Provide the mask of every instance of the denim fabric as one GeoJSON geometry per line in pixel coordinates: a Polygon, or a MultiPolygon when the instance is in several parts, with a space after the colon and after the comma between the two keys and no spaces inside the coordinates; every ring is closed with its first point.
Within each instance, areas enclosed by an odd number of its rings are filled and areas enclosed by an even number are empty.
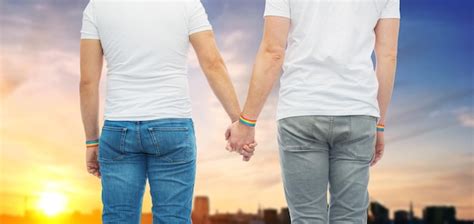
{"type": "Polygon", "coordinates": [[[278,138],[283,180],[286,199],[289,207],[292,224],[367,224],[367,210],[369,203],[368,187],[370,162],[375,152],[376,128],[377,117],[358,115],[356,116],[306,116],[285,118],[278,121],[278,138]],[[329,184],[330,201],[328,206],[327,197],[328,186],[329,184]]]}
{"type": "Polygon", "coordinates": [[[152,200],[153,223],[167,224],[172,223],[191,223],[192,200],[195,178],[195,165],[196,151],[194,125],[192,119],[159,119],[147,121],[119,121],[105,120],[99,141],[99,153],[98,157],[101,175],[103,208],[102,221],[107,224],[136,224],[140,223],[142,203],[146,180],[149,182],[152,200]]]}

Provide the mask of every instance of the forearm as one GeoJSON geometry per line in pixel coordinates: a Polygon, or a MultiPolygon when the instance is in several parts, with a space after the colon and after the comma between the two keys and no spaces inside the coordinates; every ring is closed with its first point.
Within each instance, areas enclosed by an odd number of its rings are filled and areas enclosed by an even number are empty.
{"type": "Polygon", "coordinates": [[[99,136],[98,120],[99,102],[99,86],[103,63],[103,54],[100,41],[98,40],[81,40],[80,55],[80,71],[81,75],[80,82],[80,96],[81,112],[86,138],[86,140],[96,140],[99,136]]]}
{"type": "Polygon", "coordinates": [[[236,94],[234,87],[231,81],[224,63],[220,58],[213,65],[209,66],[203,66],[204,73],[205,73],[209,84],[214,93],[220,102],[223,106],[225,110],[232,122],[238,121],[240,114],[240,106],[236,94]]]}
{"type": "Polygon", "coordinates": [[[90,84],[80,83],[80,99],[82,120],[85,132],[86,140],[94,140],[99,138],[98,116],[99,112],[99,88],[98,84],[94,84],[88,83],[90,84]]]}
{"type": "Polygon", "coordinates": [[[397,61],[395,56],[390,56],[377,59],[377,63],[376,70],[378,82],[379,83],[378,98],[377,96],[380,112],[380,118],[378,123],[385,124],[388,109],[391,99],[394,86],[395,77],[397,61]]]}
{"type": "Polygon", "coordinates": [[[275,82],[278,78],[281,71],[281,67],[283,63],[284,57],[284,50],[282,49],[275,52],[268,51],[264,49],[259,50],[253,72],[246,102],[242,113],[249,119],[256,120],[261,112],[264,105],[273,87],[275,82]]]}

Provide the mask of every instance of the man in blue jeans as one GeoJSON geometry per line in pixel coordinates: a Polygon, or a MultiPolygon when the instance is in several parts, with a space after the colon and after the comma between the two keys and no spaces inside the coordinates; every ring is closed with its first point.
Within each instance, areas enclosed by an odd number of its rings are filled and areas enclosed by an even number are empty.
{"type": "Polygon", "coordinates": [[[195,175],[196,148],[194,127],[191,117],[191,104],[188,87],[187,58],[189,43],[193,46],[203,70],[211,87],[223,105],[232,122],[238,121],[240,109],[235,92],[227,73],[225,65],[218,51],[205,10],[199,0],[176,1],[172,0],[146,1],[91,0],[84,11],[81,35],[81,74],[80,87],[81,109],[86,138],[86,159],[88,172],[100,178],[102,183],[103,223],[140,223],[142,201],[147,178],[149,182],[153,206],[153,223],[190,223],[192,200],[195,175]],[[107,87],[104,123],[99,137],[98,117],[99,105],[99,85],[104,55],[107,62],[107,87]]]}
{"type": "Polygon", "coordinates": [[[257,55],[247,100],[239,122],[235,122],[227,132],[230,136],[227,149],[247,153],[254,151],[245,145],[254,142],[254,128],[265,101],[280,73],[283,66],[283,73],[280,79],[280,91],[277,115],[278,123],[278,138],[284,188],[292,224],[367,224],[369,167],[382,158],[384,147],[384,124],[393,88],[396,64],[400,12],[399,8],[400,0],[371,0],[349,1],[327,0],[266,0],[264,32],[261,45],[257,55]],[[375,49],[376,63],[375,71],[372,63],[371,56],[375,49]],[[329,211],[327,201],[327,192],[328,184],[330,194],[329,211]]]}

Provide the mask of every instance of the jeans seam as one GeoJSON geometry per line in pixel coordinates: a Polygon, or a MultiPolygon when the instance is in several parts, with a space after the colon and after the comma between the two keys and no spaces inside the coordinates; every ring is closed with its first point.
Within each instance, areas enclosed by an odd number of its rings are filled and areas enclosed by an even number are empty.
{"type": "MultiPolygon", "coordinates": [[[[347,140],[348,141],[350,141],[351,137],[352,139],[353,133],[353,123],[352,121],[353,117],[351,116],[349,116],[349,134],[347,140]]],[[[344,140],[343,142],[345,142],[344,140]]]]}
{"type": "Polygon", "coordinates": [[[121,135],[119,150],[121,154],[122,155],[119,155],[115,158],[112,160],[118,160],[122,158],[123,158],[124,154],[125,154],[126,138],[127,130],[128,130],[127,128],[123,128],[121,132],[122,132],[121,135]]]}
{"type": "Polygon", "coordinates": [[[328,135],[327,138],[328,142],[332,143],[331,144],[332,146],[333,140],[333,136],[334,138],[333,134],[334,128],[334,118],[332,115],[330,118],[330,122],[328,135]]]}
{"type": "Polygon", "coordinates": [[[154,147],[158,156],[160,155],[158,142],[155,137],[154,134],[154,132],[152,128],[148,128],[149,133],[151,137],[153,143],[153,147],[154,147]]]}
{"type": "Polygon", "coordinates": [[[137,130],[137,141],[140,148],[142,152],[144,151],[143,142],[142,144],[141,138],[142,138],[140,130],[141,128],[140,122],[137,122],[137,126],[136,124],[137,130]]]}

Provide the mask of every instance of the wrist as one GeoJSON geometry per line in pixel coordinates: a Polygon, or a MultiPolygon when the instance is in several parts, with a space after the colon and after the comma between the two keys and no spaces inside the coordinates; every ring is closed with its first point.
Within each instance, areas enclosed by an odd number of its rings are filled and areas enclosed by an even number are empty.
{"type": "Polygon", "coordinates": [[[239,121],[238,124],[238,128],[244,130],[250,130],[255,129],[255,127],[249,126],[245,124],[244,124],[239,121]]]}
{"type": "Polygon", "coordinates": [[[385,128],[385,125],[381,123],[378,123],[376,127],[377,132],[384,132],[385,128]]]}
{"type": "Polygon", "coordinates": [[[86,143],[86,148],[91,148],[98,147],[99,143],[99,139],[97,138],[94,139],[86,140],[85,145],[86,143]]]}
{"type": "Polygon", "coordinates": [[[234,123],[239,121],[239,115],[235,115],[237,116],[232,116],[230,117],[231,123],[234,123]]]}
{"type": "Polygon", "coordinates": [[[256,120],[247,118],[247,117],[242,114],[241,114],[239,118],[239,124],[243,126],[249,127],[250,128],[254,128],[256,125],[257,120],[256,122],[256,120]]]}

